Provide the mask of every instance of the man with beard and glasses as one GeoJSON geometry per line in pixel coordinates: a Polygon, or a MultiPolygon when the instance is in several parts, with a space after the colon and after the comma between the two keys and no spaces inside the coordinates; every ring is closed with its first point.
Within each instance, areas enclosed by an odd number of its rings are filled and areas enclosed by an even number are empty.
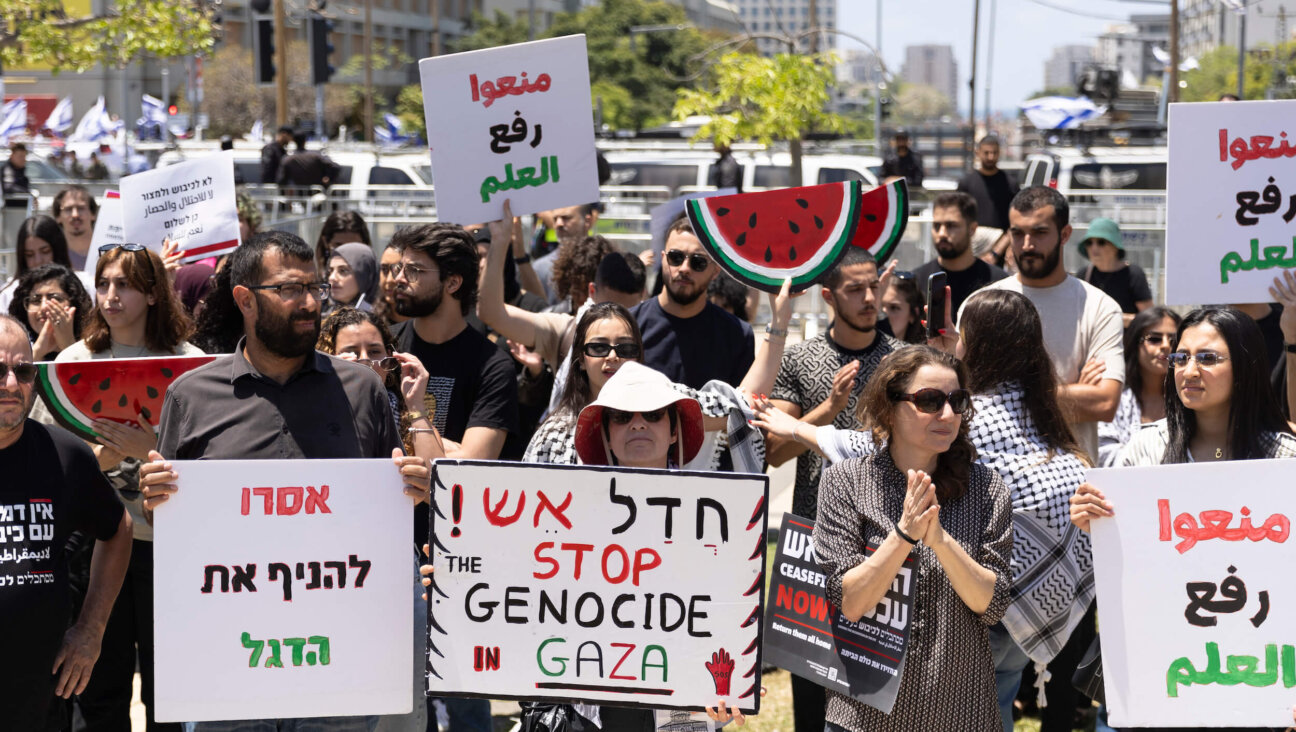
{"type": "Polygon", "coordinates": [[[1097,422],[1110,421],[1118,408],[1124,379],[1123,326],[1120,305],[1100,290],[1067,273],[1062,262],[1063,251],[1072,232],[1069,222],[1069,204],[1064,196],[1052,188],[1040,186],[1023,189],[1011,202],[1009,234],[1019,273],[986,286],[1023,293],[1037,307],[1042,323],[1045,343],[1059,380],[1058,398],[1076,434],[1077,441],[1095,463],[1098,452],[1097,422]]]}
{"type": "MultiPolygon", "coordinates": [[[[431,470],[422,458],[403,456],[396,423],[382,382],[371,368],[315,351],[320,329],[320,306],[329,289],[316,272],[313,249],[298,236],[272,230],[256,235],[236,249],[229,260],[233,298],[243,317],[245,333],[233,353],[182,375],[167,390],[158,426],[158,447],[139,471],[146,518],[165,521],[165,501],[185,499],[168,460],[197,460],[391,458],[399,466],[407,494],[424,503],[428,498],[431,470]]],[[[375,725],[375,717],[319,717],[310,719],[308,728],[340,732],[369,732],[375,725]]],[[[268,721],[189,723],[188,731],[264,729],[268,721]]],[[[301,729],[299,720],[268,720],[273,729],[301,729]]]]}
{"type": "MultiPolygon", "coordinates": [[[[532,267],[543,286],[546,292],[536,294],[544,296],[550,305],[556,305],[567,297],[569,293],[559,292],[553,280],[553,270],[560,252],[583,241],[589,234],[597,217],[595,203],[556,209],[550,212],[558,242],[557,249],[535,260],[532,267]]],[[[514,260],[519,264],[529,261],[529,256],[525,255],[514,260]]]]}
{"type": "MultiPolygon", "coordinates": [[[[821,296],[836,316],[825,333],[787,348],[770,398],[772,404],[803,421],[819,426],[831,424],[843,429],[862,429],[855,417],[856,402],[876,368],[885,357],[906,344],[876,330],[880,303],[891,269],[880,277],[875,258],[863,249],[850,247],[839,263],[823,278],[821,296]]],[[[766,433],[767,455],[770,466],[777,466],[796,456],[797,465],[793,496],[793,513],[812,519],[817,515],[819,478],[823,459],[806,445],[766,433]]],[[[824,728],[825,688],[795,676],[791,677],[795,732],[821,732],[824,728]]]]}
{"type": "Polygon", "coordinates": [[[928,277],[937,272],[946,272],[952,310],[956,313],[965,299],[974,292],[991,283],[1008,277],[1006,272],[975,257],[972,245],[973,238],[978,228],[978,203],[971,195],[961,192],[946,192],[937,196],[932,202],[932,238],[938,257],[915,269],[914,274],[920,291],[925,293],[928,277]]]}
{"type": "Polygon", "coordinates": [[[0,627],[6,628],[7,683],[0,684],[0,703],[5,729],[44,731],[70,728],[67,699],[85,690],[97,659],[104,630],[129,563],[132,543],[132,521],[101,472],[89,446],[68,432],[27,419],[33,405],[36,373],[31,347],[24,327],[13,317],[0,314],[0,475],[0,525],[8,524],[4,563],[0,565],[0,627]],[[79,616],[73,617],[65,545],[75,529],[95,539],[89,585],[79,616]]]}
{"type": "Polygon", "coordinates": [[[668,230],[661,271],[663,286],[661,293],[640,303],[631,310],[641,328],[644,348],[643,363],[664,374],[672,381],[698,390],[711,380],[723,381],[736,388],[743,380],[755,359],[752,326],[710,302],[707,296],[708,287],[720,269],[710,258],[685,217],[675,221],[668,230]]]}

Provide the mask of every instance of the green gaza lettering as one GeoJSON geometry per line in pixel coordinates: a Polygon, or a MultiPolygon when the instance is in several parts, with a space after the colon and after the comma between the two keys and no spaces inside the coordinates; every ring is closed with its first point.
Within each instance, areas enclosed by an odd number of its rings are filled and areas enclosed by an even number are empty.
{"type": "Polygon", "coordinates": [[[1179,695],[1179,687],[1214,684],[1224,686],[1234,686],[1242,684],[1254,687],[1267,687],[1275,685],[1281,679],[1284,688],[1296,687],[1296,646],[1288,645],[1266,644],[1263,661],[1258,656],[1246,655],[1230,655],[1222,661],[1218,643],[1209,642],[1205,644],[1206,658],[1205,668],[1198,670],[1187,655],[1173,660],[1166,672],[1166,687],[1168,696],[1176,699],[1179,695]]]}
{"type": "MultiPolygon", "coordinates": [[[[538,644],[536,658],[537,666],[541,672],[550,677],[564,676],[567,672],[569,657],[556,655],[559,649],[546,650],[550,644],[566,644],[566,638],[551,637],[538,644]]],[[[662,683],[667,683],[669,674],[667,650],[662,646],[653,644],[644,647],[641,658],[640,680],[648,680],[649,669],[658,669],[662,683]]],[[[604,654],[601,645],[593,641],[587,641],[578,648],[576,676],[582,676],[580,665],[584,661],[597,666],[597,677],[604,678],[604,654]],[[589,654],[584,653],[589,645],[589,654]]],[[[615,664],[618,668],[635,649],[633,644],[611,644],[617,647],[628,647],[627,651],[619,656],[621,660],[615,664]]],[[[610,678],[632,678],[627,676],[619,676],[614,668],[610,678]]]]}

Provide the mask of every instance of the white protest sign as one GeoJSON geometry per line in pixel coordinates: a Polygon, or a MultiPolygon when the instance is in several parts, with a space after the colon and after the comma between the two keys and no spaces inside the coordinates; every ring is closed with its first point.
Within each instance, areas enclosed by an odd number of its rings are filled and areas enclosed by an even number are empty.
{"type": "Polygon", "coordinates": [[[156,511],[154,531],[155,708],[158,721],[197,721],[408,713],[413,705],[409,690],[413,645],[412,500],[403,494],[398,469],[388,460],[174,461],[179,491],[156,511]]]}
{"type": "Polygon", "coordinates": [[[118,191],[105,191],[104,199],[99,202],[99,211],[96,217],[90,245],[83,270],[93,277],[99,257],[99,247],[111,244],[120,244],[125,243],[124,229],[120,196],[118,191]]]}
{"type": "Polygon", "coordinates": [[[509,199],[515,216],[600,200],[585,35],[563,37],[424,59],[419,62],[438,216],[441,220],[468,224],[501,219],[503,200],[509,199]]]}
{"type": "Polygon", "coordinates": [[[616,705],[699,711],[724,699],[729,706],[754,714],[759,703],[768,477],[762,475],[711,473],[489,462],[437,461],[431,545],[436,568],[429,594],[428,693],[523,699],[575,699],[616,705]]]}
{"type": "Polygon", "coordinates": [[[1205,303],[1271,303],[1268,288],[1283,269],[1296,268],[1296,133],[1296,101],[1255,101],[1254,102],[1170,104],[1166,246],[1166,303],[1186,305],[1205,303]]]}
{"type": "Polygon", "coordinates": [[[1106,699],[1112,727],[1285,727],[1291,724],[1296,682],[1296,591],[1291,582],[1290,516],[1296,513],[1296,499],[1287,490],[1296,471],[1296,460],[1245,460],[1238,461],[1090,471],[1088,478],[1114,506],[1114,518],[1092,521],[1093,546],[1106,699]]]}
{"type": "Polygon", "coordinates": [[[240,241],[234,182],[233,151],[223,151],[208,156],[145,172],[123,177],[120,182],[126,240],[160,252],[163,240],[168,237],[179,244],[186,253],[185,261],[192,261],[225,253],[237,247],[240,241]]]}

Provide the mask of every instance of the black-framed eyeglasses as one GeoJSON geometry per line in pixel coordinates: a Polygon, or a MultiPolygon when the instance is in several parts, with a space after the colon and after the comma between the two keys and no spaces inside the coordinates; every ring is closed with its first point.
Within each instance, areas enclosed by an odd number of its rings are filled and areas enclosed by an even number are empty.
{"type": "Polygon", "coordinates": [[[638,344],[631,342],[626,342],[614,344],[605,342],[587,342],[582,347],[582,351],[586,356],[598,358],[605,358],[614,351],[620,359],[636,359],[641,356],[642,350],[638,344]]]}
{"type": "Polygon", "coordinates": [[[322,300],[329,295],[331,287],[328,283],[298,283],[294,282],[271,285],[264,285],[250,286],[246,289],[257,291],[275,291],[283,301],[288,301],[299,299],[308,291],[318,300],[322,300]]]}
{"type": "Polygon", "coordinates": [[[379,359],[365,359],[359,358],[355,362],[367,366],[376,371],[383,372],[394,372],[400,368],[400,361],[394,357],[387,357],[379,359]]]}
{"type": "Polygon", "coordinates": [[[25,298],[24,303],[27,307],[37,307],[43,304],[44,300],[49,300],[59,304],[66,305],[70,303],[68,296],[62,293],[54,292],[50,293],[33,293],[25,298]]]}
{"type": "Polygon", "coordinates": [[[706,271],[710,264],[711,260],[703,254],[697,253],[688,254],[680,250],[668,250],[666,253],[666,261],[672,267],[681,267],[687,259],[690,270],[697,272],[702,272],[706,271]]]}
{"type": "Polygon", "coordinates": [[[667,413],[667,408],[663,407],[655,410],[643,412],[631,412],[608,408],[605,409],[605,413],[609,422],[613,424],[622,425],[629,424],[633,419],[635,415],[641,415],[647,423],[658,423],[667,413]]]}
{"type": "Polygon", "coordinates": [[[19,384],[30,384],[35,381],[37,373],[37,368],[35,364],[31,363],[22,363],[12,366],[0,362],[0,386],[7,382],[9,372],[12,371],[19,384]]]}
{"type": "Polygon", "coordinates": [[[1164,343],[1174,346],[1175,336],[1171,334],[1157,333],[1149,333],[1142,336],[1141,340],[1153,346],[1160,346],[1164,343]]]}
{"type": "Polygon", "coordinates": [[[1186,366],[1190,359],[1195,360],[1198,366],[1207,368],[1215,366],[1225,361],[1229,360],[1229,357],[1212,351],[1205,351],[1194,354],[1190,354],[1183,352],[1179,352],[1168,354],[1166,359],[1171,368],[1181,368],[1186,366]]]}
{"type": "Polygon", "coordinates": [[[101,255],[119,248],[129,252],[136,252],[143,251],[147,248],[144,245],[136,243],[110,243],[99,246],[98,251],[101,255]]]}
{"type": "Polygon", "coordinates": [[[398,270],[399,265],[392,263],[380,265],[379,269],[381,276],[388,277],[395,277],[398,270]]]}
{"type": "Polygon", "coordinates": [[[427,268],[411,264],[401,262],[390,265],[390,276],[394,278],[399,277],[404,274],[407,280],[411,282],[417,281],[425,274],[440,271],[436,268],[427,268]]]}
{"type": "Polygon", "coordinates": [[[901,393],[892,393],[890,397],[892,401],[905,401],[912,402],[919,411],[928,414],[938,414],[943,408],[948,401],[954,414],[961,415],[971,407],[971,395],[967,389],[959,389],[946,393],[934,388],[925,388],[909,394],[901,393]]]}

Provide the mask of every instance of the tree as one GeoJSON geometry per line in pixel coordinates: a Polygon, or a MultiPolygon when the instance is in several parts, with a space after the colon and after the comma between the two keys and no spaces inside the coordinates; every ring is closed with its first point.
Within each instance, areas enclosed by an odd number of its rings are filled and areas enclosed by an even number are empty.
{"type": "Polygon", "coordinates": [[[100,63],[122,69],[138,56],[170,57],[210,51],[214,43],[215,24],[211,5],[204,2],[177,2],[165,0],[120,0],[112,11],[85,15],[68,15],[61,0],[5,0],[0,7],[0,63],[7,67],[42,66],[53,70],[84,71],[100,63]]]}
{"type": "Polygon", "coordinates": [[[768,144],[776,139],[791,142],[793,181],[801,181],[800,141],[807,131],[842,132],[846,123],[840,116],[826,111],[834,78],[835,54],[814,55],[779,54],[771,58],[735,52],[723,57],[712,68],[711,90],[697,89],[678,90],[674,113],[677,119],[698,115],[710,117],[711,121],[700,128],[695,139],[711,138],[718,144],[727,145],[737,140],[752,139],[768,144]]]}
{"type": "Polygon", "coordinates": [[[954,113],[954,105],[946,94],[929,85],[908,83],[895,95],[894,114],[899,122],[909,124],[934,120],[954,113]]]}
{"type": "MultiPolygon", "coordinates": [[[[1180,77],[1185,84],[1181,92],[1181,101],[1217,101],[1221,94],[1237,94],[1237,47],[1221,46],[1202,56],[1198,61],[1198,68],[1180,73],[1180,77]]],[[[1246,60],[1243,99],[1265,99],[1274,77],[1273,54],[1278,56],[1278,67],[1284,80],[1296,71],[1292,58],[1296,53],[1296,42],[1280,44],[1277,48],[1263,46],[1252,50],[1246,60]]]]}
{"type": "MultiPolygon", "coordinates": [[[[274,118],[275,94],[273,86],[258,88],[255,82],[251,50],[236,46],[226,46],[217,50],[208,60],[206,72],[209,78],[220,79],[221,84],[209,84],[205,90],[204,108],[209,111],[211,134],[239,136],[246,134],[256,120],[269,122],[274,118]]],[[[309,48],[304,41],[291,41],[288,46],[289,103],[289,120],[315,119],[315,93],[310,81],[309,48]]],[[[353,98],[347,86],[328,83],[325,87],[324,125],[329,129],[343,122],[353,106],[353,98]]]]}
{"type": "Polygon", "coordinates": [[[496,10],[493,18],[488,18],[479,12],[473,12],[468,25],[472,32],[449,42],[448,46],[451,53],[486,49],[528,41],[528,26],[520,20],[512,20],[504,11],[496,10]]]}

